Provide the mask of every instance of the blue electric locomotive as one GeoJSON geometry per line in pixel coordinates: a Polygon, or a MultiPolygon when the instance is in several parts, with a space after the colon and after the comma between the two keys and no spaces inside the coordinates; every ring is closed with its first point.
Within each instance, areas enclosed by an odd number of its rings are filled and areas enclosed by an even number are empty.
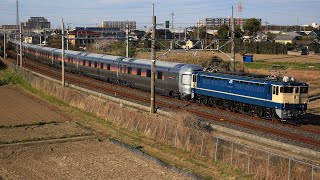
{"type": "Polygon", "coordinates": [[[193,72],[191,85],[192,89],[192,98],[200,103],[211,106],[216,106],[252,115],[256,115],[260,117],[271,118],[277,117],[283,119],[289,119],[298,117],[304,115],[307,109],[308,95],[308,84],[295,81],[294,78],[286,77],[282,79],[270,78],[266,76],[251,76],[247,74],[214,73],[202,72],[193,72]]]}

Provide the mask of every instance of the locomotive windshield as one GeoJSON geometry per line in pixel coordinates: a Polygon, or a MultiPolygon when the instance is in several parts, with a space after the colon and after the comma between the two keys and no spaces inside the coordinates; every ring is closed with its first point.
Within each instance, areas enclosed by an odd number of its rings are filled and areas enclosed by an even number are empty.
{"type": "Polygon", "coordinates": [[[281,87],[280,89],[280,93],[293,93],[294,88],[292,87],[281,87]]]}
{"type": "Polygon", "coordinates": [[[301,87],[300,89],[300,93],[308,93],[308,87],[301,87]]]}

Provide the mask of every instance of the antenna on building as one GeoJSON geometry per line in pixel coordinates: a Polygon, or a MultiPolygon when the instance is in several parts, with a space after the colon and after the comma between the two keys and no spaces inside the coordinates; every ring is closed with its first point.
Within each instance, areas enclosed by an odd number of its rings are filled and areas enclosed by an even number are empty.
{"type": "Polygon", "coordinates": [[[16,0],[16,25],[19,25],[20,20],[19,19],[19,2],[20,1],[16,0]]]}
{"type": "Polygon", "coordinates": [[[237,24],[240,26],[241,30],[243,27],[242,12],[243,10],[242,1],[243,0],[239,0],[238,3],[238,19],[237,22],[238,20],[237,24]]]}

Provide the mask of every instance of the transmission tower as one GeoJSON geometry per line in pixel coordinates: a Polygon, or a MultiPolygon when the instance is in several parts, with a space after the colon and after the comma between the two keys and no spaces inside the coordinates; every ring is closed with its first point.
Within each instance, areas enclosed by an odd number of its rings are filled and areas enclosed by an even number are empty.
{"type": "Polygon", "coordinates": [[[242,0],[239,0],[238,3],[238,21],[237,19],[238,22],[237,23],[240,27],[242,30],[243,26],[242,11],[243,11],[242,0]]]}
{"type": "Polygon", "coordinates": [[[19,25],[20,20],[19,19],[19,2],[20,1],[16,0],[16,25],[19,25]]]}

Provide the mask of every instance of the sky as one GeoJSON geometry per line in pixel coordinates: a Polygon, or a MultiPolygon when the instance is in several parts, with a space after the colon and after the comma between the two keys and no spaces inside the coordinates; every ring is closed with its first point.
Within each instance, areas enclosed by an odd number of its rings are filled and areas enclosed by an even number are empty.
{"type": "MultiPolygon", "coordinates": [[[[232,10],[231,10],[234,5],[234,17],[238,17],[238,0],[156,0],[152,1],[148,0],[49,0],[19,0],[19,7],[20,21],[26,22],[32,16],[42,16],[48,19],[51,23],[53,28],[57,28],[61,26],[61,19],[63,18],[64,22],[68,22],[71,27],[86,26],[84,27],[96,26],[106,20],[137,21],[137,28],[151,27],[152,5],[154,2],[155,14],[157,17],[157,23],[162,24],[167,20],[172,21],[172,11],[175,15],[173,20],[175,28],[194,26],[196,22],[204,18],[223,17],[227,17],[231,16],[232,10]]],[[[253,17],[262,19],[263,25],[266,22],[277,25],[301,25],[310,24],[314,22],[320,23],[320,0],[271,0],[267,1],[263,0],[241,0],[243,8],[242,15],[243,18],[249,18],[253,17]]],[[[16,0],[0,0],[0,24],[16,24],[16,0]]]]}

